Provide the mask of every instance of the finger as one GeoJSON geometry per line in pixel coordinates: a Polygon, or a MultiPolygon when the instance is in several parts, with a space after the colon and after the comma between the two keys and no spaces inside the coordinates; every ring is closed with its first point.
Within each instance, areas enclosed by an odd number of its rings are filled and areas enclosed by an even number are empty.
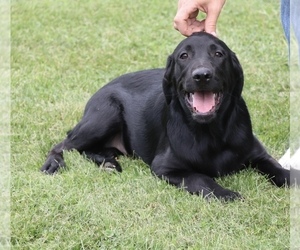
{"type": "Polygon", "coordinates": [[[173,21],[173,25],[176,30],[178,30],[181,34],[186,35],[186,31],[188,28],[187,20],[183,19],[180,16],[176,15],[173,21]]]}
{"type": "Polygon", "coordinates": [[[216,34],[216,25],[218,17],[218,14],[212,13],[214,14],[207,14],[207,16],[205,22],[205,26],[204,28],[207,33],[216,34]]]}
{"type": "Polygon", "coordinates": [[[194,23],[189,25],[185,24],[187,25],[180,24],[178,25],[174,24],[174,28],[178,30],[181,34],[185,36],[189,36],[196,32],[204,31],[204,23],[201,23],[198,21],[194,23]]]}
{"type": "Polygon", "coordinates": [[[194,29],[199,30],[198,26],[199,26],[197,19],[196,19],[198,15],[199,11],[198,7],[194,5],[183,6],[179,4],[183,1],[179,1],[178,4],[178,11],[174,19],[174,20],[173,24],[175,29],[176,29],[182,34],[186,36],[188,36],[192,34],[194,29]]]}
{"type": "Polygon", "coordinates": [[[205,20],[199,21],[195,18],[191,19],[183,19],[177,16],[174,19],[174,28],[178,30],[181,34],[185,36],[189,36],[196,32],[204,31],[205,20]]]}
{"type": "Polygon", "coordinates": [[[200,21],[199,21],[195,19],[195,20],[190,26],[192,30],[192,33],[203,31],[205,30],[205,19],[204,19],[200,21]]]}
{"type": "Polygon", "coordinates": [[[186,36],[190,35],[189,34],[188,29],[189,31],[189,25],[188,23],[189,17],[187,13],[188,12],[183,11],[179,11],[176,15],[173,21],[173,25],[176,30],[177,30],[182,34],[186,36]]]}
{"type": "Polygon", "coordinates": [[[224,0],[222,4],[223,5],[215,5],[209,8],[206,12],[207,14],[205,24],[205,31],[208,33],[210,33],[216,36],[216,27],[218,18],[220,14],[222,8],[225,2],[224,0]]]}

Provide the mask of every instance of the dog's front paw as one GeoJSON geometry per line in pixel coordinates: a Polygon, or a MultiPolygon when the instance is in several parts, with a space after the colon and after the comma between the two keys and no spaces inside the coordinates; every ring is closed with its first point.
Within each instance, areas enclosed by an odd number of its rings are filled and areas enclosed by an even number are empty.
{"type": "Polygon", "coordinates": [[[42,165],[41,171],[48,174],[53,174],[57,172],[59,168],[64,167],[65,167],[65,163],[63,158],[62,155],[58,154],[51,154],[53,155],[49,155],[46,161],[43,166],[42,165]]]}
{"type": "Polygon", "coordinates": [[[271,181],[277,186],[280,187],[286,186],[290,186],[290,170],[289,170],[282,168],[275,174],[275,175],[271,177],[271,181]]]}

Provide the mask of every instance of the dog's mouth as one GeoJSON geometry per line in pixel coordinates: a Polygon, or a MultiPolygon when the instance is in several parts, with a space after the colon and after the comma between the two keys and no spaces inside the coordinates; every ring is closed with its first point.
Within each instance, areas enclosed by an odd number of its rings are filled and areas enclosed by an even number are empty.
{"type": "Polygon", "coordinates": [[[220,92],[206,91],[196,91],[198,92],[190,93],[186,92],[185,94],[185,98],[188,106],[194,114],[203,116],[210,115],[216,112],[218,109],[220,105],[222,97],[222,93],[220,92]]]}

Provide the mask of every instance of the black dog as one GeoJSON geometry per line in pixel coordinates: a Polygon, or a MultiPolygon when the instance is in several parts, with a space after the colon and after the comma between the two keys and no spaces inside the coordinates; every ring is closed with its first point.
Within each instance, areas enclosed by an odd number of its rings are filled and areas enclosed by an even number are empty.
{"type": "Polygon", "coordinates": [[[184,187],[188,192],[208,197],[212,195],[218,198],[228,200],[240,197],[238,193],[226,189],[217,184],[213,178],[229,174],[250,166],[265,174],[278,186],[289,185],[290,181],[289,171],[282,168],[266,151],[253,134],[249,113],[241,94],[243,86],[243,72],[238,60],[233,52],[219,39],[206,33],[196,33],[182,41],[168,59],[166,69],[153,69],[124,75],[114,80],[99,90],[87,103],[82,120],[69,132],[66,139],[54,147],[50,152],[46,161],[41,170],[48,173],[55,173],[59,167],[64,166],[63,151],[75,149],[97,164],[122,171],[116,159],[117,155],[136,155],[149,165],[153,173],[159,177],[178,187],[184,187]]]}

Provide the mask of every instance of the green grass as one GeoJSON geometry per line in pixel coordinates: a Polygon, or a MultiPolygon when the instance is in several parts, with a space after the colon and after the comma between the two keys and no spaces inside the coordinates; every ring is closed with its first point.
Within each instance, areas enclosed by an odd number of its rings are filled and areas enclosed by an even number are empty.
{"type": "MultiPolygon", "coordinates": [[[[167,57],[183,37],[172,28],[177,3],[172,0],[166,1],[100,0],[75,1],[33,0],[14,0],[12,4],[12,15],[11,34],[12,38],[11,75],[12,79],[11,148],[11,170],[12,174],[11,197],[11,211],[12,249],[223,249],[287,249],[289,245],[289,189],[273,187],[263,176],[249,170],[217,180],[223,185],[241,193],[246,200],[224,204],[218,201],[209,202],[168,185],[152,176],[147,166],[139,160],[121,158],[123,174],[108,173],[100,170],[75,152],[66,153],[67,169],[54,176],[42,175],[39,170],[50,148],[64,138],[66,131],[73,127],[80,118],[86,102],[97,89],[115,77],[127,72],[156,67],[164,67],[167,57]]],[[[289,130],[289,89],[287,51],[279,20],[279,5],[273,1],[254,0],[250,1],[228,1],[220,17],[218,25],[219,35],[236,53],[244,69],[245,77],[244,95],[251,113],[255,133],[277,159],[283,154],[288,144],[289,130]]]]}
{"type": "Polygon", "coordinates": [[[0,42],[0,94],[1,98],[0,103],[0,249],[8,249],[10,242],[10,229],[9,231],[10,223],[10,117],[10,53],[10,39],[9,41],[10,33],[10,24],[9,22],[10,18],[9,13],[10,6],[8,1],[1,1],[0,6],[0,35],[1,33],[0,42]]]}

